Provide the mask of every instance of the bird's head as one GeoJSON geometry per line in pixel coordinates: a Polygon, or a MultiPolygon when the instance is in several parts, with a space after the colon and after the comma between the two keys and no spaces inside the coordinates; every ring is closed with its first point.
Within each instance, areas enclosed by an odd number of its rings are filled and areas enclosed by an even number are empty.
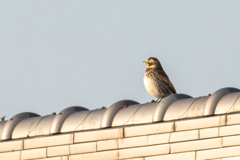
{"type": "Polygon", "coordinates": [[[164,70],[163,69],[158,59],[154,57],[151,57],[146,61],[143,62],[147,64],[147,68],[151,68],[158,69],[164,70]]]}

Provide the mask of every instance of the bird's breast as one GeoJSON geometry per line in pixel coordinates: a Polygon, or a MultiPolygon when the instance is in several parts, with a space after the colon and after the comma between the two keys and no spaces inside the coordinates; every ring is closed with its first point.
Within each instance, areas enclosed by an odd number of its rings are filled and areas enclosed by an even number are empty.
{"type": "Polygon", "coordinates": [[[165,85],[161,83],[163,83],[163,82],[153,77],[149,76],[148,76],[145,74],[143,78],[144,85],[148,93],[155,97],[159,98],[162,97],[161,89],[160,88],[159,89],[160,85],[165,85]]]}

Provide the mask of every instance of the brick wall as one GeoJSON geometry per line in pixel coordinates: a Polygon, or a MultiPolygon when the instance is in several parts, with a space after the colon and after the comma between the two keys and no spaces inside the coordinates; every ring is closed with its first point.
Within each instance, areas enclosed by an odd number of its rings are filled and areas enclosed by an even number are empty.
{"type": "Polygon", "coordinates": [[[239,112],[234,114],[230,114],[182,120],[177,120],[169,122],[162,122],[150,124],[134,125],[130,126],[101,129],[86,131],[82,131],[60,134],[46,136],[42,136],[3,141],[0,142],[0,160],[20,160],[31,159],[36,160],[40,159],[45,160],[105,160],[109,159],[113,160],[117,159],[126,160],[191,160],[200,160],[204,159],[213,160],[235,160],[240,159],[240,116],[239,112]]]}
{"type": "Polygon", "coordinates": [[[210,95],[206,96],[193,98],[184,94],[177,94],[171,95],[165,98],[158,103],[149,103],[139,104],[138,102],[130,100],[124,100],[116,102],[109,107],[92,110],[78,106],[69,107],[54,115],[41,116],[37,114],[28,112],[20,113],[14,116],[7,121],[0,121],[0,160],[73,160],[240,160],[240,90],[235,88],[222,88],[210,95]]]}

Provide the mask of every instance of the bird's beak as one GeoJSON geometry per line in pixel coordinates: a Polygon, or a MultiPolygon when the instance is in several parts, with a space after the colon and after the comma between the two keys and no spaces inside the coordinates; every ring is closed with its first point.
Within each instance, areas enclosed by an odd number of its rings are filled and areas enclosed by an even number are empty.
{"type": "Polygon", "coordinates": [[[146,60],[145,62],[144,60],[143,63],[147,64],[146,60]]]}

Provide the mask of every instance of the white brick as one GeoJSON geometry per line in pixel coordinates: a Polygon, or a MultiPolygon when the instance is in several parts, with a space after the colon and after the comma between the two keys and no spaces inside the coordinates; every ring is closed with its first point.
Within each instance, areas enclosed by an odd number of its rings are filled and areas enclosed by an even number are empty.
{"type": "Polygon", "coordinates": [[[221,147],[221,138],[215,138],[213,139],[200,140],[194,141],[184,142],[176,143],[172,143],[171,146],[171,153],[182,152],[193,151],[207,149],[213,148],[217,148],[221,147]]]}
{"type": "Polygon", "coordinates": [[[61,145],[68,144],[72,144],[73,142],[73,134],[63,134],[59,135],[55,135],[46,137],[39,137],[27,139],[24,140],[24,149],[39,148],[51,146],[61,145]]]}
{"type": "Polygon", "coordinates": [[[220,127],[219,130],[219,136],[224,136],[233,135],[240,134],[240,125],[231,125],[233,126],[228,126],[220,127]]]}
{"type": "Polygon", "coordinates": [[[127,160],[146,160],[143,158],[132,158],[130,159],[124,159],[127,160]]]}
{"type": "Polygon", "coordinates": [[[86,153],[92,152],[96,152],[97,146],[96,142],[92,142],[90,143],[83,143],[70,145],[70,154],[86,153]]]}
{"type": "Polygon", "coordinates": [[[238,157],[233,157],[223,158],[220,160],[240,160],[240,156],[236,156],[238,157]]]}
{"type": "Polygon", "coordinates": [[[172,154],[166,155],[156,156],[150,157],[146,157],[145,160],[195,160],[195,152],[185,152],[187,153],[182,153],[172,154]]]}
{"type": "Polygon", "coordinates": [[[133,148],[127,149],[123,149],[119,150],[119,159],[133,158],[138,157],[143,157],[157,155],[164,154],[168,154],[169,152],[169,144],[165,144],[163,145],[159,145],[143,147],[133,148]]]}
{"type": "Polygon", "coordinates": [[[148,136],[148,145],[160,144],[167,143],[168,143],[170,134],[168,132],[167,134],[163,134],[151,135],[148,136]]]}
{"type": "Polygon", "coordinates": [[[124,130],[124,137],[132,137],[146,135],[156,134],[163,133],[171,132],[173,129],[173,122],[164,122],[153,124],[152,124],[136,126],[132,127],[125,127],[124,130]]]}
{"type": "Polygon", "coordinates": [[[230,147],[215,149],[199,151],[197,151],[196,156],[196,160],[215,159],[213,158],[217,158],[228,157],[239,156],[240,154],[240,146],[235,146],[237,147],[230,147]]]}
{"type": "Polygon", "coordinates": [[[67,145],[63,146],[49,147],[47,149],[47,156],[49,157],[60,156],[69,155],[69,149],[70,151],[69,146],[70,145],[67,145]]]}
{"type": "Polygon", "coordinates": [[[103,152],[90,153],[86,154],[72,155],[69,156],[69,160],[114,160],[118,159],[118,151],[105,151],[103,152]]]}
{"type": "Polygon", "coordinates": [[[23,148],[23,140],[11,140],[9,141],[1,141],[0,144],[0,152],[7,152],[12,151],[10,152],[15,151],[22,150],[23,148]]]}
{"type": "Polygon", "coordinates": [[[125,160],[146,160],[143,158],[131,158],[129,159],[122,159],[125,160]]]}
{"type": "Polygon", "coordinates": [[[114,129],[105,129],[101,130],[91,131],[82,132],[74,133],[74,143],[82,142],[95,141],[106,140],[110,139],[114,139],[123,138],[123,128],[118,128],[114,129]]]}
{"type": "Polygon", "coordinates": [[[198,139],[198,134],[199,134],[198,132],[200,131],[196,130],[192,130],[190,131],[174,132],[170,134],[170,142],[173,142],[184,141],[198,139]]]}
{"type": "Polygon", "coordinates": [[[118,148],[126,148],[133,147],[142,146],[146,146],[147,144],[147,136],[142,136],[140,137],[136,137],[128,138],[118,139],[118,148]]]}
{"type": "Polygon", "coordinates": [[[54,157],[50,158],[38,159],[33,159],[36,160],[68,160],[68,156],[63,156],[59,157],[54,157]]]}
{"type": "Polygon", "coordinates": [[[20,158],[20,151],[16,151],[18,152],[12,152],[0,153],[0,160],[19,160],[20,158]]]}
{"type": "Polygon", "coordinates": [[[119,148],[118,147],[118,141],[116,138],[115,140],[111,140],[99,141],[97,143],[97,151],[110,150],[119,148]]]}
{"type": "Polygon", "coordinates": [[[209,138],[218,137],[219,128],[217,127],[214,128],[200,129],[200,139],[209,138]]]}
{"type": "Polygon", "coordinates": [[[175,123],[175,131],[189,130],[205,128],[215,127],[225,125],[225,116],[215,116],[213,117],[208,117],[192,119],[177,121],[175,123]]]}
{"type": "Polygon", "coordinates": [[[229,146],[240,145],[240,135],[236,136],[223,137],[223,146],[229,146]]]}
{"type": "Polygon", "coordinates": [[[46,152],[46,148],[43,148],[39,149],[35,149],[27,150],[23,150],[21,153],[21,159],[34,159],[41,158],[45,158],[47,157],[46,152]]]}
{"type": "Polygon", "coordinates": [[[230,114],[228,115],[227,116],[227,125],[229,125],[240,124],[240,117],[239,119],[240,115],[240,114],[230,114]]]}

